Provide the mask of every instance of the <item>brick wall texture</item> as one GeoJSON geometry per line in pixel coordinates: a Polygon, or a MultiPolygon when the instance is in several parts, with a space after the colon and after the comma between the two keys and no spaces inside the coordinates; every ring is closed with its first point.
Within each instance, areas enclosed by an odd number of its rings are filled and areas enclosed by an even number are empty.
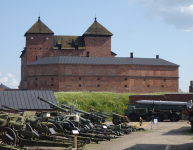
{"type": "Polygon", "coordinates": [[[38,89],[58,91],[97,91],[120,92],[148,93],[157,92],[178,92],[178,67],[170,66],[160,66],[130,65],[83,65],[77,64],[69,65],[65,64],[61,65],[34,65],[32,66],[26,65],[44,57],[61,56],[81,56],[86,57],[89,53],[89,57],[113,57],[116,55],[111,55],[111,36],[97,35],[83,35],[85,45],[85,49],[76,50],[74,49],[53,49],[53,34],[49,33],[47,34],[39,33],[35,34],[29,33],[24,36],[26,36],[26,43],[25,52],[21,58],[21,76],[20,89],[34,90],[38,89]]]}

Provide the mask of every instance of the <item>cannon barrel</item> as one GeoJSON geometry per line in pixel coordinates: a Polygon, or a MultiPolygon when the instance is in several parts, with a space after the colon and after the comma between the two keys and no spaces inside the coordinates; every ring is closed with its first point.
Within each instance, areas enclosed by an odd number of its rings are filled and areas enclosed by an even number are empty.
{"type": "Polygon", "coordinates": [[[108,115],[109,116],[111,117],[112,115],[101,112],[98,111],[93,109],[90,109],[91,112],[96,112],[95,116],[96,115],[97,115],[106,119],[108,115]],[[105,117],[105,115],[106,115],[106,116],[105,117]]]}
{"type": "Polygon", "coordinates": [[[40,101],[41,100],[51,105],[51,107],[57,108],[58,109],[64,112],[68,112],[68,111],[52,103],[48,101],[43,99],[44,98],[40,98],[39,96],[37,97],[40,101]]]}
{"type": "Polygon", "coordinates": [[[20,112],[25,112],[22,110],[10,107],[3,105],[2,104],[2,108],[4,108],[14,110],[20,112]]]}
{"type": "MultiPolygon", "coordinates": [[[[73,110],[80,113],[91,115],[90,114],[90,113],[83,111],[75,109],[73,110]]],[[[69,109],[71,108],[63,104],[60,106],[63,108],[69,109]]]]}

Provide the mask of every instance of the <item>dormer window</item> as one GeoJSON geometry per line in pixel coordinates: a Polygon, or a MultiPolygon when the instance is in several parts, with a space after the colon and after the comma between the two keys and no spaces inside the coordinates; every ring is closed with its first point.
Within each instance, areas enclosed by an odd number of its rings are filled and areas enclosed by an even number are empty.
{"type": "Polygon", "coordinates": [[[33,37],[30,38],[33,39],[33,37]]]}

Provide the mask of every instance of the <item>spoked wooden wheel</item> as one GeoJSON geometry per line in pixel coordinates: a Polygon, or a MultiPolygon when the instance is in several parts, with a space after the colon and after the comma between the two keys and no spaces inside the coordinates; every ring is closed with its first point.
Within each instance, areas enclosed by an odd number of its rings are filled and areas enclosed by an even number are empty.
{"type": "Polygon", "coordinates": [[[8,127],[4,127],[1,131],[1,139],[2,143],[5,143],[9,145],[16,145],[16,142],[17,140],[15,132],[10,128],[8,127]]]}

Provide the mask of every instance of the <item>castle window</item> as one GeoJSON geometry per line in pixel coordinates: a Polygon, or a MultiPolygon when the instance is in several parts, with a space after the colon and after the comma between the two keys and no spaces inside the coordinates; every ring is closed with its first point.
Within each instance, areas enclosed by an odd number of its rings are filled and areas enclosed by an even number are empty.
{"type": "Polygon", "coordinates": [[[71,57],[73,54],[73,52],[71,52],[71,57]]]}
{"type": "Polygon", "coordinates": [[[89,52],[85,53],[87,54],[86,57],[89,57],[89,52]]]}
{"type": "Polygon", "coordinates": [[[64,52],[62,52],[62,55],[64,55],[64,52]]]}
{"type": "Polygon", "coordinates": [[[34,85],[37,86],[37,84],[34,85]]]}
{"type": "Polygon", "coordinates": [[[81,87],[81,84],[79,84],[79,87],[81,87]]]}
{"type": "Polygon", "coordinates": [[[150,87],[149,83],[147,86],[148,87],[150,87]]]}
{"type": "Polygon", "coordinates": [[[36,49],[36,48],[35,47],[35,49],[36,49]]]}
{"type": "Polygon", "coordinates": [[[56,55],[54,54],[56,53],[52,52],[53,55],[56,55]]]}
{"type": "Polygon", "coordinates": [[[124,79],[127,80],[127,78],[124,79]]]}
{"type": "Polygon", "coordinates": [[[95,41],[95,39],[93,39],[93,44],[95,41]]]}
{"type": "Polygon", "coordinates": [[[102,40],[102,44],[103,43],[106,41],[102,40]]]}
{"type": "Polygon", "coordinates": [[[38,80],[38,78],[35,79],[38,80]]]}
{"type": "Polygon", "coordinates": [[[127,85],[124,85],[124,87],[127,87],[127,85]]]}
{"type": "Polygon", "coordinates": [[[33,39],[33,37],[30,38],[33,39]]]}
{"type": "Polygon", "coordinates": [[[166,79],[163,80],[166,81],[166,79]]]}
{"type": "Polygon", "coordinates": [[[78,79],[81,80],[81,77],[78,79]]]}
{"type": "Polygon", "coordinates": [[[50,85],[53,86],[53,84],[50,85]]]}
{"type": "Polygon", "coordinates": [[[81,52],[81,55],[83,55],[83,52],[81,52]]]}
{"type": "Polygon", "coordinates": [[[100,78],[97,79],[100,80],[100,78]]]}
{"type": "Polygon", "coordinates": [[[144,81],[146,81],[145,77],[143,80],[144,81]]]}
{"type": "Polygon", "coordinates": [[[100,87],[99,83],[97,86],[98,87],[100,87]]]}
{"type": "Polygon", "coordinates": [[[40,49],[41,49],[41,48],[40,47],[40,49]]]}
{"type": "Polygon", "coordinates": [[[47,47],[46,49],[48,49],[47,47]]]}
{"type": "Polygon", "coordinates": [[[48,38],[47,36],[46,40],[50,39],[48,38]]]}
{"type": "Polygon", "coordinates": [[[54,78],[51,78],[52,81],[54,78]]]}
{"type": "Polygon", "coordinates": [[[38,56],[36,56],[36,62],[38,60],[38,56]]]}
{"type": "Polygon", "coordinates": [[[164,87],[164,85],[160,85],[163,87],[164,87]]]}

